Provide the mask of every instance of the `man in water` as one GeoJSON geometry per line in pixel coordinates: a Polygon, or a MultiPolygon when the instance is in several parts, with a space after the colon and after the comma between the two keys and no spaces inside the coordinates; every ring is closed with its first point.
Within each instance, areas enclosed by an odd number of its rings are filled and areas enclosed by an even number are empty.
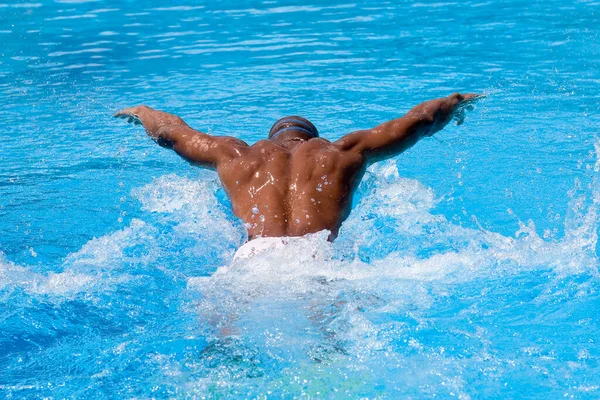
{"type": "Polygon", "coordinates": [[[439,131],[454,117],[459,125],[463,121],[465,108],[479,96],[472,94],[457,94],[433,100],[418,105],[401,118],[386,122],[374,128],[350,133],[333,143],[320,137],[314,125],[306,119],[295,116],[282,118],[273,125],[267,139],[250,145],[235,137],[210,135],[190,128],[180,117],[152,109],[143,105],[122,110],[114,115],[143,125],[148,135],[160,145],[171,149],[192,164],[216,170],[233,207],[233,212],[246,223],[249,240],[260,238],[298,237],[323,230],[331,231],[329,239],[333,240],[350,212],[352,197],[368,165],[397,155],[411,147],[421,138],[430,136],[439,131]]]}

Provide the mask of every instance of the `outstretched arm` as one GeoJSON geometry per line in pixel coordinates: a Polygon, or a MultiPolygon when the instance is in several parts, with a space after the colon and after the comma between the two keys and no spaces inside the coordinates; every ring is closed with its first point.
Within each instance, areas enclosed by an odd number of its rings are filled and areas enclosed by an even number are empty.
{"type": "Polygon", "coordinates": [[[215,169],[218,163],[238,156],[248,147],[246,143],[236,138],[230,137],[215,137],[195,130],[188,126],[180,117],[152,109],[146,106],[142,105],[118,111],[114,116],[120,118],[127,118],[128,122],[143,125],[148,135],[161,146],[172,149],[183,158],[194,164],[215,169]]]}
{"type": "Polygon", "coordinates": [[[357,152],[366,156],[369,162],[376,162],[399,154],[411,147],[421,138],[432,135],[440,130],[456,115],[458,124],[462,123],[464,108],[481,96],[474,94],[460,94],[456,93],[445,98],[436,99],[418,105],[401,118],[389,121],[369,130],[356,131],[345,136],[334,143],[344,150],[357,152]]]}

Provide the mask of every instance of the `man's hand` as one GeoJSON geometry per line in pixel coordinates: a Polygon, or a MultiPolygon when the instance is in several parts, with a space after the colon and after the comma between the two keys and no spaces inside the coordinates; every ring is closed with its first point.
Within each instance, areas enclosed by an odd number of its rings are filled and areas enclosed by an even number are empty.
{"type": "Polygon", "coordinates": [[[170,148],[177,139],[177,133],[190,130],[192,135],[196,132],[189,127],[182,119],[175,115],[156,110],[144,105],[137,106],[124,109],[113,115],[117,118],[126,119],[128,123],[133,123],[136,125],[143,125],[148,135],[157,142],[161,146],[170,148]]]}
{"type": "Polygon", "coordinates": [[[116,118],[127,119],[127,123],[133,123],[136,125],[142,125],[140,117],[143,112],[149,110],[149,106],[141,105],[140,106],[130,107],[117,112],[114,116],[116,118]]]}
{"type": "Polygon", "coordinates": [[[474,109],[473,104],[480,99],[487,97],[484,95],[471,93],[462,95],[457,93],[456,95],[458,102],[454,109],[452,114],[452,118],[456,121],[456,125],[461,125],[464,121],[466,115],[465,111],[471,111],[474,109]]]}
{"type": "Polygon", "coordinates": [[[128,123],[133,123],[136,125],[143,125],[148,135],[160,145],[164,147],[172,148],[177,141],[198,133],[190,128],[182,119],[177,116],[153,109],[144,105],[137,106],[124,109],[113,115],[117,118],[126,119],[128,123]]]}

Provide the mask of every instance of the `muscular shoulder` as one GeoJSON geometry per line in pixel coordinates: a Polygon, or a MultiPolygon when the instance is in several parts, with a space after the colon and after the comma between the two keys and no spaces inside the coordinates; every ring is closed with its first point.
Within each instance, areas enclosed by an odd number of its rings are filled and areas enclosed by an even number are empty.
{"type": "Polygon", "coordinates": [[[298,153],[300,153],[313,156],[320,159],[327,158],[333,161],[339,161],[348,157],[351,154],[341,149],[337,144],[321,138],[316,138],[310,140],[299,146],[298,153]]]}
{"type": "Polygon", "coordinates": [[[364,161],[361,154],[344,151],[335,144],[321,138],[316,138],[308,141],[299,146],[292,156],[295,161],[300,163],[307,162],[311,163],[332,169],[339,168],[344,168],[350,165],[359,164],[364,161]]]}
{"type": "Polygon", "coordinates": [[[325,139],[321,138],[314,138],[304,142],[297,146],[294,150],[296,152],[307,152],[314,153],[329,152],[333,152],[337,150],[335,146],[332,145],[332,143],[325,139]]]}
{"type": "Polygon", "coordinates": [[[211,136],[205,135],[201,136],[197,135],[190,139],[190,145],[204,152],[209,152],[218,158],[217,166],[226,163],[247,154],[249,147],[243,140],[230,136],[211,136]]]}
{"type": "Polygon", "coordinates": [[[287,158],[289,154],[287,150],[268,140],[261,140],[248,147],[243,151],[242,151],[240,156],[233,159],[232,163],[236,165],[251,166],[251,168],[256,168],[262,165],[270,163],[275,160],[279,160],[282,158],[287,158]]]}

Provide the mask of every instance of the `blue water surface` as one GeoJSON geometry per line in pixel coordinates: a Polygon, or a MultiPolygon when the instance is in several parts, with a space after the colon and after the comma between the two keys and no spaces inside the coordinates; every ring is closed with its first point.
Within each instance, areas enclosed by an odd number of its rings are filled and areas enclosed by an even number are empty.
{"type": "Polygon", "coordinates": [[[600,1],[523,0],[295,2],[285,0],[196,2],[89,0],[9,1],[0,7],[0,398],[600,398],[598,223],[600,152],[600,1]],[[397,158],[370,168],[357,194],[353,212],[333,244],[324,242],[326,231],[290,244],[287,248],[233,263],[234,250],[246,240],[242,224],[234,217],[214,173],[194,168],[147,138],[143,130],[111,118],[116,110],[141,103],[182,116],[193,127],[213,134],[236,136],[250,143],[265,137],[274,120],[293,113],[310,119],[329,140],[401,116],[415,104],[457,91],[487,94],[461,127],[451,126],[397,158]]]}

